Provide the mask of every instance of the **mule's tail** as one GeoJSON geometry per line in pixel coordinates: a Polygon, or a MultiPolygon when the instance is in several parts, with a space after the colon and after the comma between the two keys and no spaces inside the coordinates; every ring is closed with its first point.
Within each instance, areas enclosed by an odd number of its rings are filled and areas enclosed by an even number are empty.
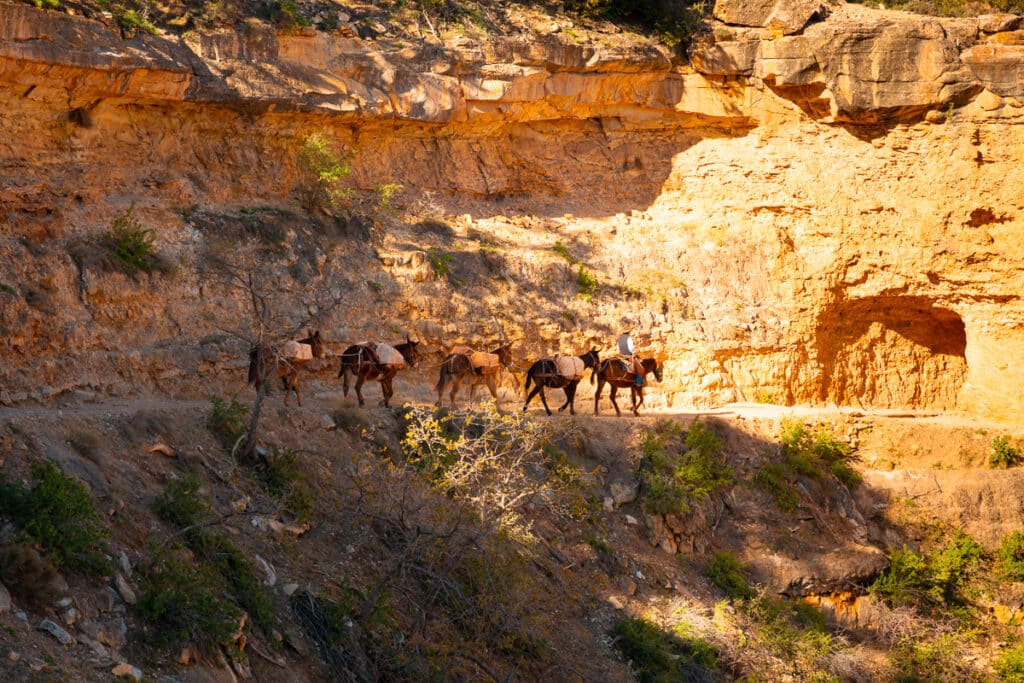
{"type": "Polygon", "coordinates": [[[436,392],[440,393],[448,382],[449,382],[452,375],[451,370],[451,359],[446,359],[442,364],[440,370],[439,379],[435,387],[436,392]]]}
{"type": "Polygon", "coordinates": [[[598,364],[591,368],[590,383],[593,385],[595,382],[595,378],[598,374],[600,369],[600,365],[598,364]]]}
{"type": "Polygon", "coordinates": [[[259,346],[254,346],[249,350],[248,384],[253,385],[257,382],[259,373],[259,363],[261,355],[259,346]]]}
{"type": "Polygon", "coordinates": [[[533,380],[533,367],[528,372],[527,370],[526,378],[524,386],[524,396],[528,395],[531,383],[533,380]]]}

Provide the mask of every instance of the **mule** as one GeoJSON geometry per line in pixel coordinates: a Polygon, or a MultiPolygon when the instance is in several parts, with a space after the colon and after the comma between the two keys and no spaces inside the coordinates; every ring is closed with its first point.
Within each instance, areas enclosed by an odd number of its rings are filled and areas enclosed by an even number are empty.
{"type": "MultiPolygon", "coordinates": [[[[277,351],[267,346],[256,344],[249,351],[248,384],[255,386],[256,391],[260,392],[263,382],[269,379],[281,379],[285,394],[284,405],[288,405],[290,395],[294,390],[299,407],[303,405],[299,382],[299,372],[309,362],[309,358],[285,358],[277,351]]],[[[310,346],[312,357],[322,358],[326,348],[318,329],[303,339],[297,340],[298,344],[310,346]]]]}
{"type": "MultiPolygon", "coordinates": [[[[379,405],[387,408],[394,393],[392,381],[402,366],[394,363],[382,363],[373,344],[356,344],[348,347],[341,355],[341,364],[337,377],[343,379],[343,395],[347,397],[349,386],[349,374],[355,378],[354,386],[359,406],[365,406],[361,390],[364,382],[378,380],[382,390],[383,397],[379,405]]],[[[418,348],[419,342],[413,342],[407,337],[406,342],[394,346],[409,367],[415,368],[420,360],[418,348]]]]}
{"type": "MultiPolygon", "coordinates": [[[[528,405],[533,397],[539,394],[543,405],[548,415],[552,414],[545,397],[544,388],[560,388],[564,390],[566,398],[565,402],[557,411],[562,412],[566,407],[570,407],[570,414],[575,415],[574,402],[576,391],[580,379],[571,379],[559,374],[554,358],[544,358],[533,363],[527,372],[524,390],[526,397],[522,412],[526,412],[528,405]],[[534,389],[530,390],[531,381],[534,385],[534,389]]],[[[584,368],[590,368],[593,374],[600,362],[598,352],[592,348],[589,352],[577,357],[583,362],[584,368]]]]}
{"type": "MultiPolygon", "coordinates": [[[[597,377],[597,387],[594,400],[594,415],[599,414],[599,404],[601,392],[606,383],[610,385],[610,399],[617,415],[622,416],[616,401],[617,388],[631,388],[632,411],[635,416],[639,416],[638,407],[643,404],[643,386],[637,386],[635,378],[629,363],[620,358],[608,358],[601,362],[596,371],[591,374],[591,383],[597,377]]],[[[641,362],[645,384],[647,375],[653,372],[656,379],[661,382],[663,378],[663,365],[654,358],[643,358],[641,362]]]]}
{"type": "Polygon", "coordinates": [[[492,368],[475,368],[471,359],[472,353],[454,352],[449,354],[441,364],[439,379],[435,387],[438,395],[437,406],[442,407],[442,395],[447,387],[451,385],[450,398],[451,404],[454,408],[457,393],[462,384],[469,382],[470,390],[469,400],[472,402],[477,386],[486,385],[496,403],[498,402],[497,387],[498,374],[501,367],[511,370],[511,347],[513,342],[507,342],[489,353],[498,357],[499,366],[492,368]]]}

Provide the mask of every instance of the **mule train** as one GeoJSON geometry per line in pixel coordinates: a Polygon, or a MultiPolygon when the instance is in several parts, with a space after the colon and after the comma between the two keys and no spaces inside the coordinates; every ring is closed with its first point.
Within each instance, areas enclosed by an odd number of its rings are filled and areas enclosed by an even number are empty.
{"type": "MultiPolygon", "coordinates": [[[[591,385],[595,383],[594,414],[598,415],[601,395],[606,384],[610,387],[609,398],[618,416],[622,414],[616,399],[617,389],[629,388],[631,392],[631,411],[636,416],[644,402],[644,384],[651,373],[660,382],[663,378],[663,366],[658,358],[641,358],[633,354],[632,340],[626,334],[619,338],[620,355],[601,359],[598,350],[593,348],[580,356],[558,355],[538,359],[528,368],[523,389],[525,398],[522,410],[526,412],[532,399],[539,395],[546,413],[552,415],[544,390],[559,388],[565,392],[565,401],[558,409],[559,413],[567,408],[575,416],[575,400],[579,383],[589,368],[591,385]]],[[[341,354],[337,378],[342,379],[343,394],[347,397],[352,376],[359,407],[366,405],[361,389],[367,381],[378,380],[383,394],[379,406],[388,407],[394,395],[393,379],[405,367],[416,368],[421,361],[420,342],[414,342],[407,335],[405,342],[394,345],[367,342],[349,345],[341,354]]],[[[501,369],[512,370],[512,342],[505,342],[489,352],[478,352],[466,346],[455,346],[442,362],[435,388],[438,408],[442,406],[444,394],[448,392],[450,405],[454,407],[460,388],[466,384],[470,387],[469,400],[473,400],[477,386],[486,386],[494,400],[498,401],[497,385],[501,369]]],[[[286,343],[276,352],[266,345],[255,345],[250,349],[248,380],[259,392],[266,379],[281,379],[287,405],[292,391],[301,407],[300,372],[312,358],[323,358],[326,346],[319,331],[311,332],[308,337],[286,343]]]]}

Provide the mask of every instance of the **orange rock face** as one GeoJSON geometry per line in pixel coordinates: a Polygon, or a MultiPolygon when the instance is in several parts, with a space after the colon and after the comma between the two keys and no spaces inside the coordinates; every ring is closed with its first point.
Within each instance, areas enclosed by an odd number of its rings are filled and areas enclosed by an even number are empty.
{"type": "MultiPolygon", "coordinates": [[[[375,256],[346,270],[344,249],[307,251],[319,289],[345,291],[372,281],[400,304],[389,310],[390,323],[438,346],[460,340],[485,345],[497,319],[525,356],[574,353],[633,328],[641,351],[667,355],[665,383],[646,396],[653,405],[711,405],[738,400],[960,410],[1017,421],[1024,412],[1024,117],[1020,49],[1011,20],[940,20],[845,6],[827,13],[775,4],[748,27],[718,24],[687,61],[655,45],[597,46],[554,37],[376,43],[333,34],[285,36],[257,23],[236,31],[124,39],[94,21],[0,4],[0,402],[43,400],[67,392],[200,391],[203,383],[238,372],[237,349],[211,351],[219,321],[244,309],[244,297],[217,288],[197,266],[217,232],[197,227],[196,210],[250,215],[255,206],[295,210],[296,148],[303,136],[319,129],[352,152],[352,183],[366,190],[389,182],[405,188],[404,214],[385,229],[375,256]],[[167,272],[133,277],[89,266],[90,243],[131,205],[173,267],[167,272]],[[432,212],[454,227],[443,246],[487,265],[454,283],[431,272],[427,246],[397,238],[399,230],[432,212]],[[561,242],[598,278],[595,290],[579,297],[582,273],[550,250],[561,242]],[[798,17],[781,30],[771,17],[798,17]]],[[[385,337],[369,292],[324,315],[334,339],[385,337]]],[[[720,17],[742,21],[723,6],[720,17]]]]}

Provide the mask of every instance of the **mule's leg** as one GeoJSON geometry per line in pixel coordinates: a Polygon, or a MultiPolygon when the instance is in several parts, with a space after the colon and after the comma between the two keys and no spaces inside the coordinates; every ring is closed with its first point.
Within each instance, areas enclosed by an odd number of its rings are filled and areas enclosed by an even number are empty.
{"type": "Polygon", "coordinates": [[[571,414],[575,414],[573,405],[575,392],[579,381],[574,380],[569,382],[562,388],[565,393],[566,399],[565,403],[558,409],[558,412],[563,412],[566,407],[570,407],[571,414]]]}
{"type": "Polygon", "coordinates": [[[363,373],[359,373],[356,377],[354,388],[358,401],[358,405],[362,408],[364,405],[364,400],[361,393],[361,389],[365,381],[366,375],[363,373]]]}
{"type": "Polygon", "coordinates": [[[526,412],[529,404],[533,397],[540,393],[541,393],[541,386],[537,383],[527,396],[523,406],[523,412],[526,412]]]}
{"type": "MultiPolygon", "coordinates": [[[[283,381],[285,389],[284,405],[287,406],[289,405],[289,401],[294,387],[294,379],[290,374],[283,377],[283,381]]],[[[301,399],[299,402],[299,406],[301,406],[301,399]]],[[[296,396],[298,397],[297,391],[296,396]]]]}
{"type": "Polygon", "coordinates": [[[545,393],[543,390],[543,385],[539,385],[538,387],[540,390],[540,396],[545,409],[548,416],[552,415],[552,412],[549,407],[547,403],[545,393]]]}
{"type": "Polygon", "coordinates": [[[455,375],[452,381],[452,388],[450,394],[450,404],[453,409],[456,404],[456,395],[461,383],[461,376],[455,375]]]}
{"type": "MultiPolygon", "coordinates": [[[[495,401],[496,407],[499,402],[497,391],[497,373],[493,373],[487,376],[487,386],[492,396],[495,401]]],[[[546,401],[545,406],[546,408],[546,401]]]]}
{"type": "Polygon", "coordinates": [[[617,416],[621,417],[621,412],[619,408],[615,399],[617,388],[615,384],[610,384],[610,399],[612,404],[616,411],[617,416]]]}
{"type": "Polygon", "coordinates": [[[392,379],[393,375],[389,374],[386,374],[380,378],[380,382],[382,390],[383,397],[379,405],[384,407],[388,407],[390,398],[393,394],[392,383],[392,379]]]}
{"type": "Polygon", "coordinates": [[[597,382],[597,389],[595,393],[594,400],[594,415],[599,415],[599,408],[600,396],[605,382],[603,377],[599,376],[597,382]]]}
{"type": "Polygon", "coordinates": [[[566,406],[569,406],[571,415],[575,415],[574,405],[575,395],[578,385],[578,381],[572,381],[564,389],[566,396],[566,402],[559,408],[559,412],[563,412],[566,406]]]}
{"type": "Polygon", "coordinates": [[[438,408],[442,407],[442,398],[445,388],[447,388],[447,384],[440,384],[436,387],[437,393],[437,400],[435,404],[438,408]]]}

